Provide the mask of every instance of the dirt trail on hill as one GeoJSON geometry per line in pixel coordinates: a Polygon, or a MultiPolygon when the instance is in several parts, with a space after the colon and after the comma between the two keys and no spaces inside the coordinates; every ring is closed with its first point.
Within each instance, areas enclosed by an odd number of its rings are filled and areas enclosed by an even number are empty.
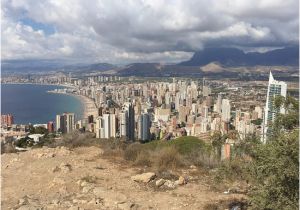
{"type": "Polygon", "coordinates": [[[1,154],[2,162],[1,168],[2,174],[1,204],[3,210],[10,209],[17,209],[21,210],[30,209],[78,209],[204,209],[205,204],[215,203],[220,200],[238,198],[242,196],[231,194],[227,195],[210,190],[208,185],[200,181],[196,183],[189,182],[185,185],[179,186],[174,189],[166,189],[162,190],[155,186],[155,180],[149,183],[138,183],[131,180],[131,176],[141,173],[139,169],[130,167],[125,165],[120,162],[113,162],[103,158],[101,149],[94,147],[83,147],[72,150],[63,147],[59,148],[46,148],[36,149],[21,153],[1,154]]]}

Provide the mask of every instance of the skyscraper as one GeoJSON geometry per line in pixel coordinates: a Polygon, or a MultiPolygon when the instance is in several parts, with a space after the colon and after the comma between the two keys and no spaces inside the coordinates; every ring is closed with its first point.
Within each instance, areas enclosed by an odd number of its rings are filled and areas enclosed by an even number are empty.
{"type": "Polygon", "coordinates": [[[67,133],[72,132],[75,128],[75,114],[73,113],[64,113],[61,115],[56,115],[56,131],[58,132],[67,133]]]}
{"type": "Polygon", "coordinates": [[[134,108],[132,104],[131,103],[128,107],[128,111],[127,114],[128,114],[127,135],[128,139],[134,141],[135,125],[134,108]]]}
{"type": "Polygon", "coordinates": [[[222,96],[219,92],[216,105],[216,112],[221,113],[222,98],[222,96]]]}
{"type": "Polygon", "coordinates": [[[138,139],[144,141],[150,140],[150,125],[151,127],[150,115],[148,113],[144,113],[139,116],[138,127],[138,139]]]}
{"type": "Polygon", "coordinates": [[[230,116],[231,108],[230,103],[228,99],[224,99],[222,100],[221,109],[222,114],[221,117],[222,115],[222,120],[225,122],[229,122],[230,120],[231,114],[230,116]]]}
{"type": "Polygon", "coordinates": [[[101,116],[97,118],[96,119],[96,123],[95,128],[96,138],[115,138],[116,136],[116,118],[115,114],[103,114],[102,118],[101,116]]]}
{"type": "Polygon", "coordinates": [[[120,136],[123,137],[127,136],[127,114],[126,112],[128,111],[124,110],[126,111],[122,111],[120,114],[120,125],[119,129],[120,127],[119,133],[120,131],[120,136]]]}
{"type": "Polygon", "coordinates": [[[49,121],[47,124],[47,128],[49,133],[53,133],[54,131],[54,122],[53,121],[49,121]]]}
{"type": "Polygon", "coordinates": [[[264,112],[264,116],[262,130],[262,141],[266,143],[267,135],[270,131],[271,132],[269,128],[270,123],[274,122],[275,119],[277,114],[280,113],[284,114],[286,112],[285,111],[284,107],[276,108],[274,104],[274,98],[277,96],[281,96],[286,97],[287,89],[287,84],[284,82],[275,80],[271,72],[270,71],[269,78],[268,88],[267,95],[266,104],[264,112]]]}
{"type": "Polygon", "coordinates": [[[13,123],[14,125],[14,120],[13,115],[9,114],[5,114],[7,115],[1,115],[1,123],[2,125],[11,126],[13,123]]]}
{"type": "Polygon", "coordinates": [[[120,115],[120,136],[126,136],[127,140],[130,140],[134,141],[135,125],[135,117],[134,108],[132,104],[130,103],[125,103],[123,107],[123,109],[120,115]]]}
{"type": "Polygon", "coordinates": [[[75,118],[74,120],[75,116],[74,113],[64,113],[64,114],[66,121],[66,132],[68,133],[73,131],[75,127],[75,118]]]}

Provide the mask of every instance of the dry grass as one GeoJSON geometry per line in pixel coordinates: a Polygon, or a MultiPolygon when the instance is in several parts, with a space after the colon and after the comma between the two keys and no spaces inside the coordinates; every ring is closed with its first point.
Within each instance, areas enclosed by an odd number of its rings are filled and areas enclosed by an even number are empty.
{"type": "Polygon", "coordinates": [[[172,147],[165,147],[161,149],[155,151],[153,155],[153,165],[155,169],[159,172],[164,171],[170,169],[176,169],[181,167],[184,166],[184,158],[178,151],[175,147],[171,146],[172,147]]]}
{"type": "Polygon", "coordinates": [[[1,154],[6,153],[16,153],[17,151],[14,146],[13,143],[14,142],[9,142],[5,143],[1,142],[1,154]]]}
{"type": "Polygon", "coordinates": [[[134,162],[134,165],[139,166],[145,166],[150,167],[152,165],[151,156],[150,158],[150,153],[147,151],[142,151],[144,152],[140,152],[138,153],[134,162]]]}

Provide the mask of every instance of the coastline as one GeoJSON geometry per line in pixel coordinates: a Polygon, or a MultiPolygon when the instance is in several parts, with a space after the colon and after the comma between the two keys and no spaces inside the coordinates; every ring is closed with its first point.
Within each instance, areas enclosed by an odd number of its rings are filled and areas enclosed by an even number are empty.
{"type": "Polygon", "coordinates": [[[8,82],[6,83],[1,83],[1,85],[9,84],[10,86],[10,84],[15,85],[25,85],[23,84],[27,85],[25,84],[32,85],[41,85],[54,86],[58,86],[70,88],[77,88],[71,85],[65,84],[56,84],[48,83],[50,84],[46,83],[27,83],[23,82],[25,83],[19,82],[8,82]]]}
{"type": "Polygon", "coordinates": [[[97,108],[94,101],[86,96],[76,94],[60,92],[52,91],[46,91],[49,93],[58,94],[62,94],[71,96],[75,97],[79,99],[83,105],[84,111],[83,109],[83,114],[82,118],[85,119],[87,119],[89,115],[92,115],[97,116],[97,108]]]}
{"type": "MultiPolygon", "coordinates": [[[[97,116],[98,112],[95,102],[90,98],[86,96],[75,94],[62,92],[58,92],[51,90],[46,92],[49,92],[47,93],[59,94],[63,94],[75,97],[78,99],[79,99],[83,106],[83,111],[82,116],[80,120],[85,119],[87,119],[89,115],[92,115],[97,116]]],[[[1,85],[4,84],[11,84],[22,85],[26,84],[31,85],[41,85],[54,86],[58,86],[66,88],[70,88],[75,89],[76,87],[72,85],[68,84],[56,84],[38,83],[24,83],[21,82],[17,83],[1,83],[1,85]]]]}

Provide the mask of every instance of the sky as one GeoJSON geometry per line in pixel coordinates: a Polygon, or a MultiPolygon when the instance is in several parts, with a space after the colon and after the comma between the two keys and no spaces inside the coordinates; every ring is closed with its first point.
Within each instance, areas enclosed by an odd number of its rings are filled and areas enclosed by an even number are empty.
{"type": "Polygon", "coordinates": [[[190,59],[193,53],[206,47],[235,47],[248,51],[263,51],[298,44],[299,38],[299,0],[127,0],[8,0],[1,0],[1,59],[63,59],[76,62],[104,62],[116,64],[139,62],[159,62],[166,63],[177,62],[190,59]]]}

